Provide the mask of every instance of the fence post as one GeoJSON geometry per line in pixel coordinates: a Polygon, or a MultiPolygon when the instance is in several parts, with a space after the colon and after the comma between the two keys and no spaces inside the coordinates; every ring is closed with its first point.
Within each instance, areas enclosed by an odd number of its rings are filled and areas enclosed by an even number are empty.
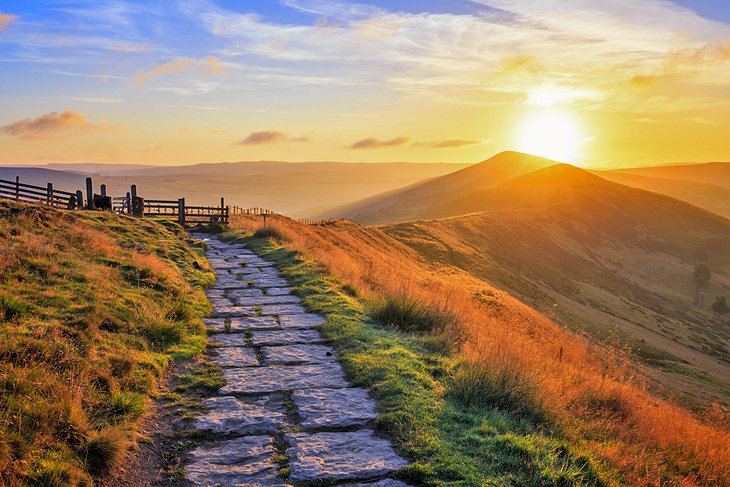
{"type": "Polygon", "coordinates": [[[224,197],[221,197],[220,204],[220,212],[221,222],[223,223],[227,223],[227,221],[225,219],[225,208],[224,197]]]}
{"type": "Polygon", "coordinates": [[[186,225],[185,224],[185,198],[179,198],[178,201],[178,223],[182,226],[186,225]]]}
{"type": "Polygon", "coordinates": [[[131,213],[131,196],[130,192],[126,192],[126,200],[123,204],[122,208],[122,212],[123,214],[126,207],[126,212],[129,216],[131,213]]]}
{"type": "Polygon", "coordinates": [[[53,184],[49,182],[48,184],[47,182],[47,204],[52,206],[55,207],[55,202],[53,196],[53,184]]]}
{"type": "Polygon", "coordinates": [[[83,208],[83,194],[81,190],[77,190],[76,193],[76,200],[78,210],[83,208]]]}
{"type": "Polygon", "coordinates": [[[130,208],[130,214],[134,217],[135,217],[139,216],[136,211],[135,207],[135,203],[137,196],[137,188],[135,184],[132,184],[130,189],[130,193],[131,199],[129,200],[130,208]]]}
{"type": "Polygon", "coordinates": [[[106,198],[107,194],[107,189],[105,184],[102,184],[100,188],[102,198],[106,198]]]}
{"type": "Polygon", "coordinates": [[[88,177],[86,179],[87,205],[87,209],[91,210],[95,209],[93,197],[93,185],[92,178],[88,177]]]}
{"type": "Polygon", "coordinates": [[[15,191],[16,191],[15,196],[16,201],[19,200],[20,193],[20,189],[19,176],[16,176],[15,191]]]}

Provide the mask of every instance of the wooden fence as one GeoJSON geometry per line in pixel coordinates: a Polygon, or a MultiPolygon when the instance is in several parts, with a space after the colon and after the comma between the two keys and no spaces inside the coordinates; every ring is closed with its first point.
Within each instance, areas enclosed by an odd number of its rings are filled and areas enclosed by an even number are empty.
{"type": "Polygon", "coordinates": [[[163,217],[173,218],[182,225],[189,223],[214,222],[225,224],[229,222],[230,209],[222,197],[220,206],[192,206],[186,204],[185,198],[180,198],[176,200],[164,200],[144,199],[138,195],[136,185],[132,185],[129,192],[124,196],[116,197],[108,196],[105,184],[100,186],[100,194],[94,193],[92,178],[86,178],[86,200],[81,189],[74,192],[63,191],[55,189],[52,183],[48,183],[46,187],[36,186],[20,182],[19,177],[15,177],[15,181],[0,179],[0,199],[6,199],[38,204],[45,204],[56,208],[71,209],[107,210],[136,217],[163,217]]]}

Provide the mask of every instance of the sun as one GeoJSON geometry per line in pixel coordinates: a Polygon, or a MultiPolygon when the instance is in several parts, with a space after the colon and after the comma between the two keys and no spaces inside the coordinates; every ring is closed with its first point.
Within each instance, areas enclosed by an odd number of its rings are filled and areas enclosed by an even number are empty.
{"type": "Polygon", "coordinates": [[[580,127],[574,117],[564,111],[552,109],[533,113],[525,121],[520,128],[518,134],[518,150],[528,153],[552,159],[561,162],[572,164],[576,162],[582,139],[580,127]]]}

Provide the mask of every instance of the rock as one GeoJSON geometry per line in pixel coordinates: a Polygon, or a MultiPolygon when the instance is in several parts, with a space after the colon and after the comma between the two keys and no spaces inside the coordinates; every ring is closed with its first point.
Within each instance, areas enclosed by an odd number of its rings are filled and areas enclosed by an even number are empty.
{"type": "Polygon", "coordinates": [[[324,345],[298,344],[280,346],[269,346],[261,348],[265,364],[294,364],[298,363],[303,364],[311,364],[331,362],[336,359],[335,352],[332,347],[324,345]]]}
{"type": "Polygon", "coordinates": [[[267,406],[271,399],[266,397],[252,403],[245,403],[231,396],[208,398],[204,403],[208,412],[198,418],[195,425],[198,430],[225,435],[235,434],[246,435],[270,433],[274,433],[286,425],[286,418],[283,412],[267,406]]]}
{"type": "Polygon", "coordinates": [[[236,367],[259,366],[260,364],[256,356],[256,352],[253,348],[243,347],[222,347],[218,349],[217,348],[215,354],[211,358],[212,362],[219,367],[236,367]]]}
{"type": "Polygon", "coordinates": [[[265,317],[254,317],[229,318],[230,324],[230,329],[226,330],[226,318],[221,318],[205,319],[204,322],[208,328],[216,332],[227,332],[225,331],[238,332],[249,330],[277,328],[279,326],[275,318],[271,316],[265,317]]]}
{"type": "Polygon", "coordinates": [[[292,287],[271,287],[266,289],[266,294],[271,295],[283,295],[290,294],[294,291],[292,287]]]}
{"type": "Polygon", "coordinates": [[[211,317],[217,318],[224,317],[240,317],[255,316],[256,314],[255,310],[251,307],[239,306],[226,306],[224,307],[219,307],[215,308],[211,314],[211,317]]]}
{"type": "Polygon", "coordinates": [[[292,397],[302,419],[301,426],[308,428],[333,427],[344,427],[358,425],[363,425],[377,417],[375,403],[369,396],[367,390],[358,388],[348,388],[344,389],[313,389],[294,391],[292,397]]]}
{"type": "Polygon", "coordinates": [[[275,304],[292,304],[301,302],[301,299],[293,295],[262,295],[261,296],[251,297],[241,297],[236,300],[236,304],[240,306],[270,305],[275,304]]]}
{"type": "Polygon", "coordinates": [[[353,432],[323,433],[312,434],[304,433],[292,433],[285,436],[291,447],[286,450],[291,470],[290,478],[294,481],[311,481],[323,479],[341,480],[352,479],[366,479],[382,476],[406,466],[407,462],[395,453],[387,440],[375,437],[373,430],[360,430],[353,432]]]}
{"type": "Polygon", "coordinates": [[[343,388],[348,386],[344,380],[342,371],[339,365],[335,362],[315,365],[289,366],[271,366],[252,368],[223,369],[222,373],[227,385],[218,390],[220,395],[260,393],[310,388],[343,388]]]}
{"type": "Polygon", "coordinates": [[[195,449],[191,455],[191,463],[185,467],[186,478],[197,486],[247,486],[280,484],[281,480],[277,478],[278,465],[274,461],[275,450],[272,437],[266,436],[250,436],[231,440],[218,442],[213,446],[202,446],[195,449]]]}
{"type": "Polygon", "coordinates": [[[279,317],[280,326],[285,329],[294,328],[313,328],[324,323],[325,319],[319,315],[315,314],[301,314],[299,315],[284,315],[279,317]]]}
{"type": "Polygon", "coordinates": [[[275,345],[298,344],[313,344],[320,343],[324,341],[320,334],[317,330],[307,329],[289,329],[287,330],[255,331],[252,335],[252,343],[256,346],[266,345],[270,346],[275,345]]]}

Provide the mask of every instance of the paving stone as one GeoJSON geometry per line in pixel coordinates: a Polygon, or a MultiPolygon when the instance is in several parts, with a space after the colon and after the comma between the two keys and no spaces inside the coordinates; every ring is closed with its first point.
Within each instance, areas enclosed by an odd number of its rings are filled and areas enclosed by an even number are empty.
{"type": "Polygon", "coordinates": [[[302,314],[298,315],[284,315],[279,317],[279,321],[282,328],[313,328],[320,325],[325,322],[324,318],[316,314],[302,314]]]}
{"type": "Polygon", "coordinates": [[[366,479],[385,475],[406,466],[407,462],[395,453],[387,440],[375,437],[372,430],[361,430],[352,432],[307,434],[309,433],[294,433],[284,436],[291,446],[286,450],[291,470],[290,478],[294,481],[311,481],[323,479],[341,480],[352,479],[366,479]]]}
{"type": "Polygon", "coordinates": [[[253,307],[239,306],[227,306],[223,307],[219,307],[214,309],[211,314],[211,317],[217,318],[234,317],[252,317],[256,315],[256,313],[253,307]]]}
{"type": "Polygon", "coordinates": [[[231,275],[252,276],[261,276],[262,274],[261,270],[257,268],[252,268],[240,267],[242,268],[232,269],[229,271],[231,275]]]}
{"type": "Polygon", "coordinates": [[[285,330],[259,331],[252,332],[252,343],[257,346],[266,345],[270,346],[302,343],[303,344],[313,344],[320,343],[324,341],[320,334],[317,330],[307,329],[289,329],[285,330]]]}
{"type": "Polygon", "coordinates": [[[212,446],[202,446],[195,449],[191,455],[191,463],[185,467],[186,478],[197,486],[259,486],[280,484],[281,480],[277,478],[278,465],[274,461],[275,452],[273,438],[269,436],[249,436],[236,439],[218,442],[212,446]]]}
{"type": "Polygon", "coordinates": [[[294,291],[292,287],[271,287],[266,289],[266,294],[271,295],[285,295],[290,294],[294,291]]]}
{"type": "Polygon", "coordinates": [[[292,390],[310,388],[343,388],[348,386],[344,380],[342,370],[338,364],[334,362],[314,365],[290,366],[272,366],[252,368],[223,369],[222,374],[227,385],[219,389],[219,394],[225,395],[232,394],[264,393],[285,390],[292,390]]]}
{"type": "Polygon", "coordinates": [[[230,307],[235,304],[229,299],[225,297],[217,297],[209,296],[208,299],[213,307],[214,308],[230,307]]]}
{"type": "Polygon", "coordinates": [[[275,318],[271,316],[251,316],[253,317],[225,318],[213,318],[205,319],[204,322],[208,328],[216,332],[224,333],[228,331],[225,324],[228,319],[230,322],[230,332],[240,332],[248,330],[277,328],[278,324],[275,318]]]}
{"type": "Polygon", "coordinates": [[[240,281],[237,280],[233,281],[229,281],[217,282],[213,285],[212,289],[222,289],[226,290],[239,289],[246,289],[250,288],[246,281],[240,281]]]}
{"type": "Polygon", "coordinates": [[[260,364],[257,358],[255,349],[248,347],[219,347],[211,357],[212,362],[219,367],[236,367],[259,366],[260,364]]]}
{"type": "Polygon", "coordinates": [[[233,333],[231,334],[218,334],[209,336],[209,341],[210,343],[219,347],[243,347],[248,346],[248,342],[246,336],[241,333],[233,333]]]}
{"type": "Polygon", "coordinates": [[[207,412],[196,420],[195,428],[199,430],[217,434],[229,435],[234,434],[247,435],[273,433],[286,426],[286,416],[283,411],[283,406],[277,407],[272,406],[271,398],[267,396],[250,403],[244,402],[230,396],[209,398],[204,402],[207,412]]]}
{"type": "Polygon", "coordinates": [[[291,304],[300,303],[301,299],[299,297],[292,295],[260,295],[262,296],[242,297],[236,299],[236,304],[240,306],[270,305],[275,304],[291,304]]]}
{"type": "Polygon", "coordinates": [[[306,310],[300,305],[296,304],[275,304],[271,305],[261,305],[261,315],[286,315],[305,314],[306,310]]]}
{"type": "Polygon", "coordinates": [[[358,388],[334,389],[323,388],[294,391],[292,397],[302,419],[301,426],[309,428],[332,427],[344,427],[358,425],[363,425],[377,417],[375,403],[369,396],[367,390],[358,388]]]}
{"type": "Polygon", "coordinates": [[[265,278],[261,277],[261,278],[254,277],[253,280],[256,286],[261,288],[276,287],[285,287],[289,285],[288,281],[282,278],[265,278]]]}
{"type": "Polygon", "coordinates": [[[409,485],[400,481],[389,479],[384,479],[379,481],[366,483],[346,484],[339,484],[343,487],[410,487],[409,485]]]}
{"type": "Polygon", "coordinates": [[[292,344],[293,345],[275,346],[270,346],[264,347],[261,349],[266,364],[313,364],[331,362],[336,359],[335,350],[331,347],[326,345],[292,344]]]}
{"type": "Polygon", "coordinates": [[[261,297],[265,295],[262,290],[257,288],[251,287],[252,288],[236,289],[229,290],[226,294],[230,299],[236,299],[244,297],[261,297]]]}

